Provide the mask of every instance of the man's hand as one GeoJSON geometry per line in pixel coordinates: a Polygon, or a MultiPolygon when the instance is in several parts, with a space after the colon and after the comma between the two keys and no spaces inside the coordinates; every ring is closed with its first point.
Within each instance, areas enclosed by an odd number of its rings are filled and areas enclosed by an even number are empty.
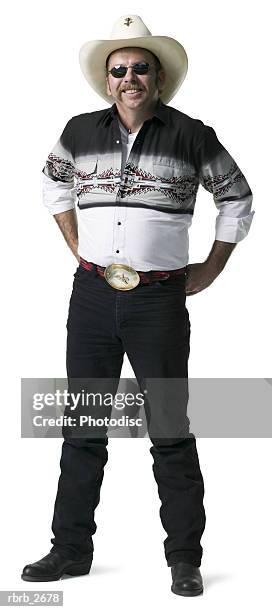
{"type": "Polygon", "coordinates": [[[186,286],[185,285],[186,295],[193,295],[208,287],[222,271],[227,261],[236,245],[236,243],[230,243],[216,240],[213,244],[211,251],[206,261],[202,263],[189,264],[187,267],[186,286]]]}
{"type": "Polygon", "coordinates": [[[207,262],[197,263],[187,265],[186,284],[186,295],[192,295],[197,293],[208,287],[215,279],[219,274],[220,272],[210,267],[207,262]]]}

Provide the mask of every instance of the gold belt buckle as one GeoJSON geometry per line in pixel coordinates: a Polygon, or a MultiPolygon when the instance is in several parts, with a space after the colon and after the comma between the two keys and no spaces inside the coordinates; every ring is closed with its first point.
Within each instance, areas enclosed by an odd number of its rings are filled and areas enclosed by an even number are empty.
{"type": "Polygon", "coordinates": [[[140,281],[140,277],[136,270],[126,265],[122,264],[117,264],[113,263],[106,267],[104,272],[104,276],[106,280],[113,288],[124,291],[130,290],[134,288],[138,285],[140,281]]]}

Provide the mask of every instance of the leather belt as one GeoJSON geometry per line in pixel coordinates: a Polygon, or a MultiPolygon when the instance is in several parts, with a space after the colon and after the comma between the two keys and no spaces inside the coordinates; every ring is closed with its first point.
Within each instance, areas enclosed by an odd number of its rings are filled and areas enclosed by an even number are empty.
{"type": "Polygon", "coordinates": [[[92,262],[89,262],[80,257],[80,265],[89,271],[95,268],[98,274],[102,277],[114,288],[125,291],[133,289],[139,284],[147,284],[159,280],[166,280],[173,277],[177,277],[182,275],[186,272],[187,266],[179,269],[164,271],[153,270],[145,272],[141,271],[137,271],[127,265],[114,263],[106,267],[100,266],[92,262]]]}

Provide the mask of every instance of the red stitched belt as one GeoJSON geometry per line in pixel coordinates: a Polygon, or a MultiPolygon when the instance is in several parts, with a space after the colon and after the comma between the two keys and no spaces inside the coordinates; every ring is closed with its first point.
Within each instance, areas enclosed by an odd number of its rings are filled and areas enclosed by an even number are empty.
{"type": "MultiPolygon", "coordinates": [[[[187,266],[179,269],[165,271],[156,271],[158,270],[144,272],[140,271],[137,271],[140,277],[140,283],[149,283],[156,280],[165,280],[172,277],[180,276],[186,272],[187,266]]],[[[105,267],[100,266],[92,262],[88,262],[80,257],[80,265],[86,269],[89,270],[96,268],[97,273],[104,278],[105,267]]]]}

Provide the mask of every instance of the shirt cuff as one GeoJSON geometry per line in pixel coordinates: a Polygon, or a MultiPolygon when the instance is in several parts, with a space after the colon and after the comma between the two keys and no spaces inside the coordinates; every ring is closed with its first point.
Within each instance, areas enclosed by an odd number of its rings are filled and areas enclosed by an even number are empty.
{"type": "Polygon", "coordinates": [[[216,218],[215,233],[215,239],[221,241],[227,242],[236,243],[240,241],[246,237],[249,231],[255,211],[251,211],[247,216],[241,217],[228,217],[224,215],[219,214],[216,218]]]}
{"type": "Polygon", "coordinates": [[[55,181],[49,178],[45,175],[43,175],[43,184],[42,188],[43,204],[49,211],[52,215],[67,211],[75,208],[75,204],[77,195],[77,187],[74,186],[74,182],[55,181]]]}

